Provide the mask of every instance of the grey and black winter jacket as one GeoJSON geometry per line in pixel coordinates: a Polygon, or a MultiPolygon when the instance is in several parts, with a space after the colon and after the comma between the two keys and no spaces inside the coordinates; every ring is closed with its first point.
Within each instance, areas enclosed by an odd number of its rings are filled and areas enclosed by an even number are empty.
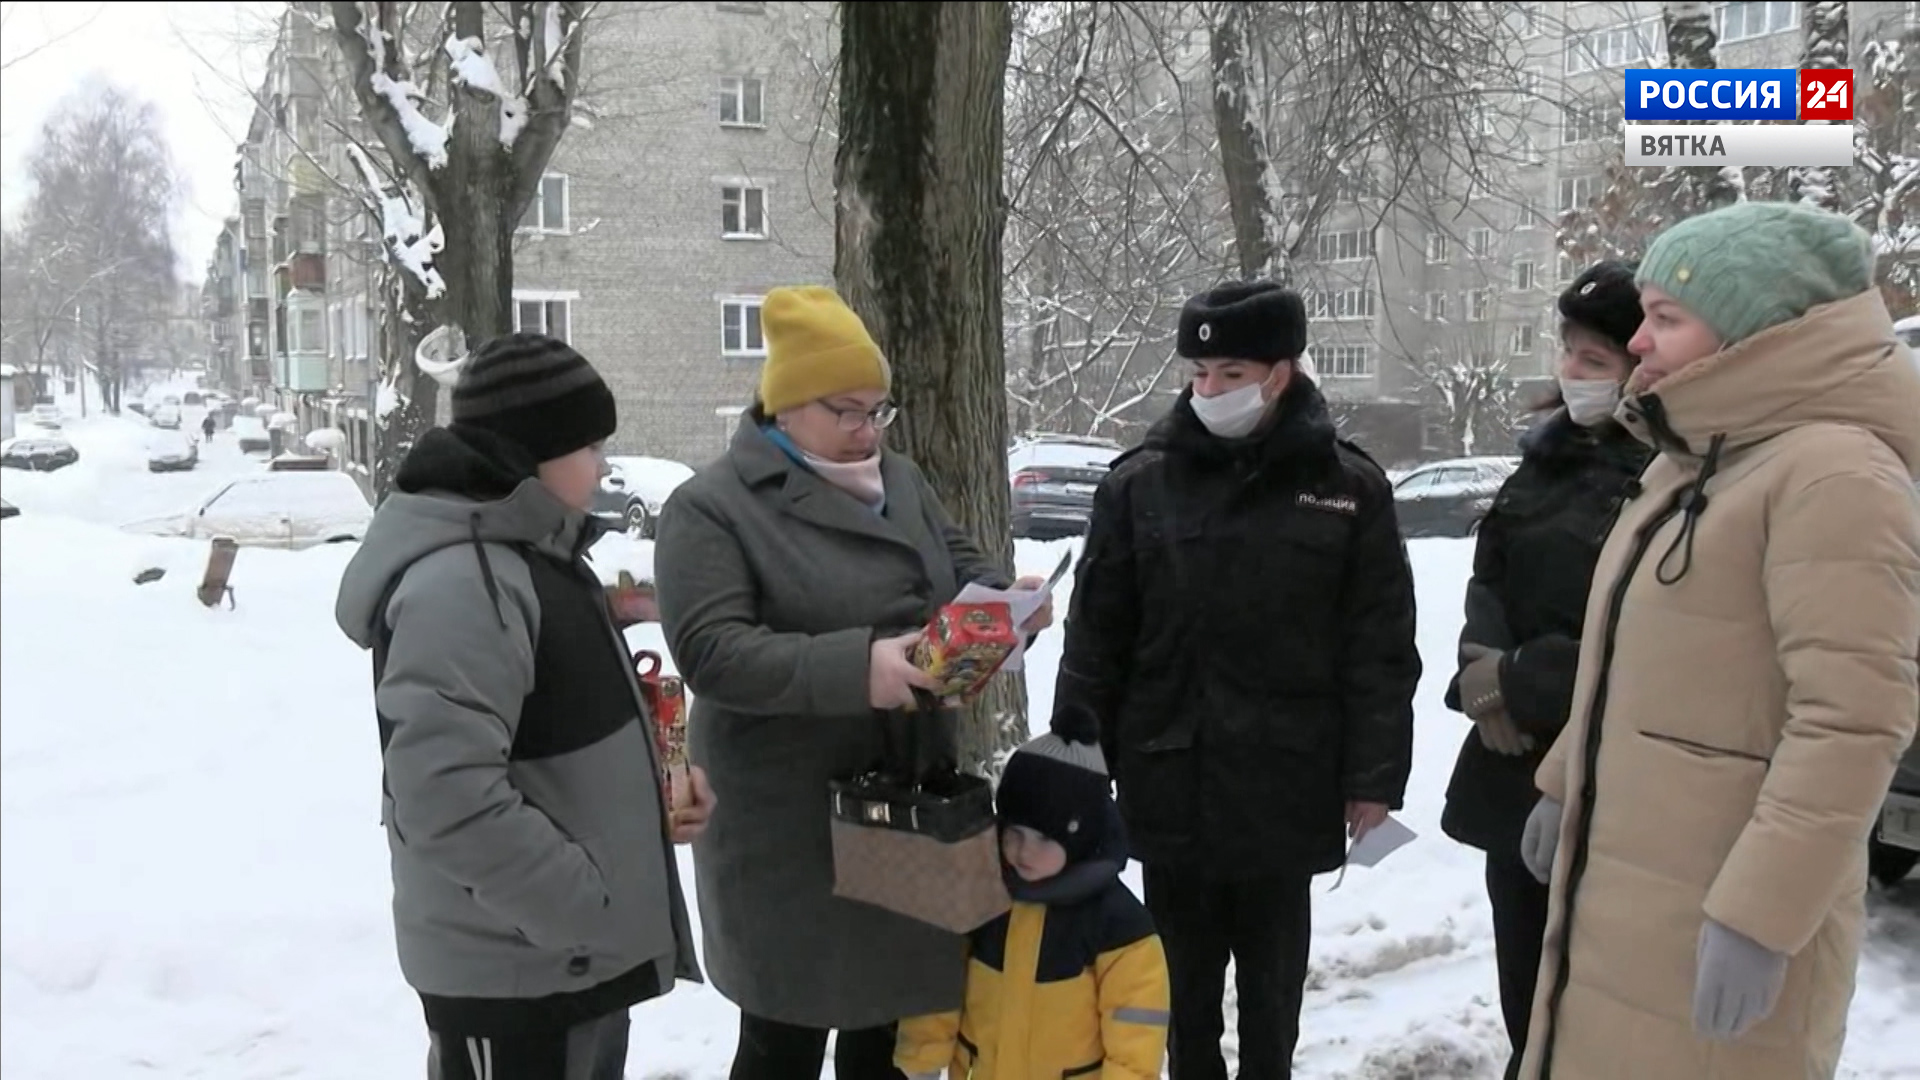
{"type": "Polygon", "coordinates": [[[626,648],[607,614],[603,590],[583,556],[600,531],[590,516],[566,508],[535,478],[532,464],[507,443],[458,425],[429,432],[410,454],[343,578],[335,618],[352,641],[373,651],[384,770],[383,816],[392,857],[395,929],[402,972],[423,998],[430,1027],[446,1033],[483,1035],[570,1025],[663,993],[679,978],[700,979],[666,823],[650,724],[626,648]]]}

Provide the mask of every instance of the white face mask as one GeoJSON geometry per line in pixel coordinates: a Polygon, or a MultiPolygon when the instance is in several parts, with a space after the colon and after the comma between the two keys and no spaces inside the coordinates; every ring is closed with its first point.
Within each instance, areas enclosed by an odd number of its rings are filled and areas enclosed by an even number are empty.
{"type": "Polygon", "coordinates": [[[1263,417],[1268,403],[1263,396],[1263,383],[1253,383],[1207,399],[1195,393],[1191,398],[1190,404],[1196,416],[1211,433],[1220,438],[1235,439],[1244,437],[1251,433],[1263,417]]]}
{"type": "Polygon", "coordinates": [[[1609,379],[1583,380],[1562,377],[1557,380],[1571,420],[1578,425],[1591,427],[1611,418],[1621,400],[1622,388],[1618,382],[1609,379]]]}

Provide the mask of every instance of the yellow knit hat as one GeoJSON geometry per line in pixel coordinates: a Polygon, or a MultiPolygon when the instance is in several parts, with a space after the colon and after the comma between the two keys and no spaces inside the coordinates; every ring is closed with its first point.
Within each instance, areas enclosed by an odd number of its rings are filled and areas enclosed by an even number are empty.
{"type": "Polygon", "coordinates": [[[778,287],[767,294],[761,308],[762,329],[767,355],[762,367],[759,398],[768,417],[834,395],[863,390],[891,390],[890,367],[861,320],[832,289],[820,286],[778,287]]]}

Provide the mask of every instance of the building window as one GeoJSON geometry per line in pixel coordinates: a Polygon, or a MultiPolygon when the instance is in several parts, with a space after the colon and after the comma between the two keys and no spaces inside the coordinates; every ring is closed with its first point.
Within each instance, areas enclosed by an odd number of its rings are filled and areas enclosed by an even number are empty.
{"type": "Polygon", "coordinates": [[[1449,245],[1447,235],[1443,233],[1427,233],[1425,246],[1426,256],[1426,262],[1430,264],[1438,264],[1447,262],[1449,245]]]}
{"type": "Polygon", "coordinates": [[[1510,343],[1510,351],[1513,356],[1520,357],[1531,356],[1536,346],[1536,327],[1530,323],[1523,323],[1513,327],[1510,343]]]}
{"type": "Polygon", "coordinates": [[[330,317],[329,354],[335,359],[344,359],[347,354],[346,307],[341,303],[336,303],[330,306],[330,317]]]}
{"type": "Polygon", "coordinates": [[[1556,265],[1557,281],[1562,284],[1567,284],[1572,282],[1576,276],[1576,266],[1574,258],[1566,253],[1562,252],[1557,255],[1556,265]]]}
{"type": "Polygon", "coordinates": [[[767,234],[766,223],[765,190],[760,187],[722,187],[722,237],[727,238],[765,238],[767,234]]]}
{"type": "Polygon", "coordinates": [[[1314,350],[1313,357],[1315,367],[1321,376],[1333,378],[1364,378],[1372,375],[1370,351],[1365,345],[1333,345],[1314,350]]]}
{"type": "Polygon", "coordinates": [[[1728,44],[1798,29],[1800,3],[1774,1],[1772,2],[1734,2],[1717,5],[1714,14],[1719,44],[1728,44]]]}
{"type": "Polygon", "coordinates": [[[730,76],[719,79],[719,121],[722,126],[735,127],[764,127],[764,84],[760,78],[745,76],[730,76]]]}
{"type": "Polygon", "coordinates": [[[1361,260],[1373,257],[1376,252],[1375,236],[1370,228],[1319,233],[1317,237],[1316,252],[1318,260],[1323,263],[1361,260]]]}
{"type": "Polygon", "coordinates": [[[1620,103],[1605,101],[1591,101],[1564,107],[1562,112],[1561,145],[1568,146],[1597,141],[1618,136],[1623,121],[1620,103]]]}
{"type": "Polygon", "coordinates": [[[1442,321],[1447,318],[1448,310],[1448,295],[1444,292],[1427,292],[1425,296],[1425,318],[1429,321],[1442,321]]]}
{"type": "Polygon", "coordinates": [[[571,343],[571,304],[576,297],[572,294],[553,294],[516,291],[514,298],[514,331],[538,333],[571,343]]]}
{"type": "Polygon", "coordinates": [[[1599,178],[1592,176],[1580,176],[1578,177],[1563,177],[1559,182],[1559,197],[1558,208],[1562,213],[1586,207],[1592,203],[1599,193],[1599,178]]]}
{"type": "Polygon", "coordinates": [[[1310,317],[1337,320],[1357,320],[1373,318],[1375,313],[1374,292],[1369,288],[1362,287],[1336,290],[1330,292],[1318,291],[1309,294],[1306,301],[1310,317]]]}
{"type": "Polygon", "coordinates": [[[1472,322],[1484,322],[1490,318],[1493,305],[1492,289],[1475,289],[1468,292],[1468,319],[1472,322]]]}
{"type": "Polygon", "coordinates": [[[1641,20],[1625,25],[1596,29],[1570,34],[1565,51],[1565,73],[1570,76],[1607,68],[1621,68],[1655,59],[1661,43],[1661,21],[1657,18],[1641,20]]]}
{"type": "Polygon", "coordinates": [[[1519,291],[1530,291],[1537,287],[1537,265],[1529,260],[1515,263],[1513,283],[1514,288],[1519,291]]]}
{"type": "Polygon", "coordinates": [[[1487,227],[1476,227],[1469,232],[1469,252],[1472,257],[1481,258],[1487,257],[1492,253],[1493,239],[1492,229],[1487,227]]]}
{"type": "Polygon", "coordinates": [[[324,353],[326,349],[326,322],[324,310],[317,304],[302,303],[297,306],[291,303],[287,307],[289,333],[287,345],[289,353],[324,353]]]}
{"type": "Polygon", "coordinates": [[[761,298],[741,298],[722,301],[722,355],[730,357],[763,357],[766,353],[762,330],[761,313],[761,298]]]}
{"type": "Polygon", "coordinates": [[[568,177],[556,174],[549,174],[542,177],[534,198],[522,219],[521,228],[539,232],[568,232],[570,205],[568,177]]]}

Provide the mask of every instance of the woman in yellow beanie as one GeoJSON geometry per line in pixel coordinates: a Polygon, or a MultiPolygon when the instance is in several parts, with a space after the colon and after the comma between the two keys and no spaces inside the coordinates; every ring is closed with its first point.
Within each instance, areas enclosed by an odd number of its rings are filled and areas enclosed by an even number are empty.
{"type": "Polygon", "coordinates": [[[1842,216],[1788,204],[1744,203],[1677,223],[1656,240],[1636,271],[1645,319],[1627,347],[1642,360],[1616,418],[1657,453],[1614,524],[1596,566],[1569,722],[1535,775],[1542,794],[1523,832],[1522,858],[1551,887],[1544,955],[1522,1076],[1555,1080],[1813,1080],[1835,1075],[1863,932],[1868,834],[1920,713],[1920,501],[1920,372],[1895,334],[1874,278],[1869,236],[1842,216]]]}
{"type": "MultiPolygon", "coordinates": [[[[660,518],[655,556],[661,619],[673,655],[693,694],[689,748],[722,798],[694,855],[707,969],[715,986],[743,1011],[732,1080],[818,1080],[828,1034],[836,1030],[835,1069],[838,1080],[894,1080],[894,1029],[898,1019],[958,1009],[965,970],[964,938],[871,906],[835,898],[826,796],[830,781],[863,770],[882,756],[885,714],[913,705],[913,691],[933,685],[907,658],[921,626],[970,581],[1006,588],[1010,579],[955,526],[914,462],[882,447],[883,430],[896,418],[888,363],[858,316],[830,288],[777,288],[764,299],[762,319],[767,351],[759,394],[725,455],[675,491],[660,518]]],[[[944,712],[920,719],[951,752],[957,718],[944,712]]]]}

